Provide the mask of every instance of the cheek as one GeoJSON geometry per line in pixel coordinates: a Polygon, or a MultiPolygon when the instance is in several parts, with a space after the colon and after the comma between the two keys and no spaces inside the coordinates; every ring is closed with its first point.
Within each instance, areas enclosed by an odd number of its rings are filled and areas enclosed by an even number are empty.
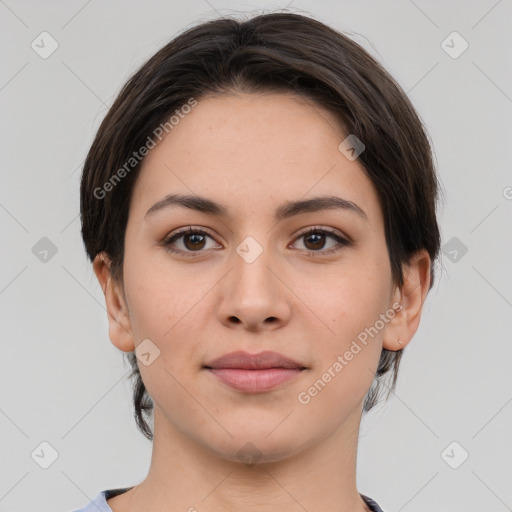
{"type": "Polygon", "coordinates": [[[158,344],[171,337],[179,325],[181,319],[188,319],[188,312],[192,310],[193,304],[197,301],[197,297],[204,285],[195,281],[193,276],[189,276],[179,269],[172,269],[161,255],[163,248],[157,248],[153,251],[144,250],[134,247],[127,248],[125,262],[125,284],[130,310],[130,318],[136,340],[136,344],[145,338],[153,339],[158,344]]]}
{"type": "Polygon", "coordinates": [[[318,327],[324,331],[323,339],[330,344],[341,348],[344,344],[375,323],[379,316],[387,310],[390,292],[390,272],[389,265],[384,265],[375,259],[366,258],[359,253],[351,262],[347,259],[342,266],[335,268],[328,274],[324,274],[316,282],[304,281],[297,287],[296,292],[299,297],[303,297],[306,304],[316,315],[309,318],[317,318],[318,327]]]}
{"type": "MultiPolygon", "coordinates": [[[[323,322],[318,321],[313,315],[308,317],[319,327],[315,339],[315,368],[303,389],[299,403],[305,405],[312,416],[324,417],[325,428],[329,429],[341,421],[362,402],[372,383],[382,349],[382,329],[376,331],[374,326],[386,310],[389,291],[387,280],[376,276],[376,268],[367,264],[366,269],[374,269],[370,271],[335,276],[337,280],[326,282],[322,293],[310,291],[311,309],[316,312],[323,322]]],[[[306,286],[302,292],[306,293],[306,286]]]]}
{"type": "Polygon", "coordinates": [[[301,293],[309,294],[306,302],[322,321],[311,315],[307,315],[318,327],[315,344],[315,363],[314,372],[308,382],[310,393],[304,388],[305,400],[311,399],[312,410],[318,408],[318,414],[325,408],[338,411],[334,422],[341,419],[362,401],[372,383],[382,349],[383,322],[379,318],[388,310],[390,269],[375,258],[365,258],[361,256],[329,278],[322,280],[322,286],[304,286],[301,293]]]}
{"type": "Polygon", "coordinates": [[[141,377],[148,392],[157,404],[167,404],[164,408],[174,409],[187,406],[187,396],[179,384],[189,378],[188,372],[195,372],[195,363],[199,353],[200,331],[203,323],[199,317],[205,313],[201,309],[200,297],[208,291],[207,285],[198,285],[182,274],[176,275],[155,265],[145,264],[142,257],[139,264],[131,266],[126,263],[126,290],[129,300],[131,324],[137,347],[143,340],[149,339],[154,345],[148,345],[158,356],[147,366],[140,359],[138,363],[141,377]]]}
{"type": "Polygon", "coordinates": [[[134,250],[131,260],[127,258],[125,262],[125,283],[127,296],[129,300],[130,318],[136,346],[145,339],[150,339],[160,351],[160,362],[172,372],[183,372],[183,362],[187,361],[192,368],[199,353],[198,349],[201,338],[201,332],[204,328],[205,317],[212,314],[204,309],[208,303],[205,298],[216,282],[215,276],[204,275],[199,280],[197,270],[173,267],[158,255],[153,257],[149,254],[137,254],[134,250]]]}
{"type": "Polygon", "coordinates": [[[131,278],[126,282],[126,288],[130,303],[130,319],[136,340],[136,344],[145,338],[149,338],[159,343],[173,327],[179,317],[185,301],[178,298],[178,294],[170,291],[169,284],[153,270],[144,273],[140,268],[134,273],[130,274],[131,278]]]}

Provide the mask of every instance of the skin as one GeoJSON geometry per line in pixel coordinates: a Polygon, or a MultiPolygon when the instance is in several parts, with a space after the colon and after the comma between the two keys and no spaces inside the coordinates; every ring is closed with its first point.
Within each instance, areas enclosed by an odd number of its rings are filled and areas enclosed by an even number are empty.
{"type": "Polygon", "coordinates": [[[384,231],[384,220],[376,192],[357,159],[351,162],[337,148],[346,137],[331,113],[293,94],[234,94],[203,98],[146,157],[132,197],[126,233],[123,285],[112,280],[106,255],[99,254],[93,267],[103,290],[109,314],[109,337],[121,351],[132,351],[146,338],[159,348],[160,354],[149,366],[139,363],[142,379],[155,404],[152,462],[147,478],[128,492],[107,501],[114,512],[171,511],[356,511],[367,510],[356,488],[356,453],[363,402],[377,368],[382,347],[396,351],[406,346],[417,330],[430,279],[430,260],[427,251],[420,251],[404,269],[405,284],[400,291],[392,281],[384,231]],[[254,353],[269,349],[301,362],[308,369],[273,391],[251,395],[230,389],[202,367],[212,359],[236,349],[254,353]],[[319,379],[365,328],[370,327],[398,301],[403,307],[306,406],[297,397],[319,379]],[[273,211],[285,202],[332,194],[354,202],[366,213],[366,220],[349,210],[335,209],[301,214],[276,222],[273,211]],[[225,218],[174,206],[144,218],[148,209],[170,192],[203,196],[225,205],[231,215],[225,218]],[[189,226],[208,230],[208,237],[191,240],[185,236],[174,242],[174,249],[188,251],[189,257],[167,251],[162,242],[180,228],[189,226]],[[264,251],[250,264],[235,251],[247,236],[253,237],[264,251]],[[326,228],[353,242],[345,247],[327,235],[317,240],[299,235],[308,227],[326,228]],[[251,441],[261,458],[249,467],[236,454],[251,441]],[[329,249],[338,247],[338,252],[323,254],[329,249]]]}

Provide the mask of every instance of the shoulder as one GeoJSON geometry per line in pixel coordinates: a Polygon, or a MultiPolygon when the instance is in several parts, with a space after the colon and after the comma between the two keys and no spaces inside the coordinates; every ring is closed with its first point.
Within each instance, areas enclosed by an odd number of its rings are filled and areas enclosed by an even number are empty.
{"type": "Polygon", "coordinates": [[[378,503],[371,498],[362,494],[360,494],[361,497],[365,503],[369,508],[372,512],[387,512],[379,506],[378,503]]]}
{"type": "Polygon", "coordinates": [[[82,508],[72,511],[75,512],[112,512],[110,508],[107,503],[106,491],[102,491],[95,496],[93,500],[88,503],[82,508]]]}
{"type": "Polygon", "coordinates": [[[75,512],[113,512],[107,502],[108,499],[123,493],[129,490],[131,488],[123,488],[121,489],[113,489],[105,490],[100,492],[88,503],[82,508],[72,511],[75,512]]]}

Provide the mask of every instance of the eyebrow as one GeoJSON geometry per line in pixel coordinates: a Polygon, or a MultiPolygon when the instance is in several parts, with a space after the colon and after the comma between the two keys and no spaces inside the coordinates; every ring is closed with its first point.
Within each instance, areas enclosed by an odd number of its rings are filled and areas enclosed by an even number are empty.
{"type": "MultiPolygon", "coordinates": [[[[355,202],[335,196],[320,196],[305,200],[291,201],[286,202],[277,208],[274,215],[277,222],[299,214],[323,211],[336,209],[340,209],[355,213],[364,220],[369,221],[366,214],[355,202]]],[[[226,217],[230,217],[228,209],[223,205],[205,197],[194,195],[169,194],[151,206],[145,215],[145,218],[149,217],[162,210],[176,206],[190,209],[211,215],[226,217]]]]}

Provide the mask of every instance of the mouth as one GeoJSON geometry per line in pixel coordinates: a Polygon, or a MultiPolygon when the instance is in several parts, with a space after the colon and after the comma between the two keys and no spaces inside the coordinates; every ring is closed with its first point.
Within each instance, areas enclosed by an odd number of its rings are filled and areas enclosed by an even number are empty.
{"type": "Polygon", "coordinates": [[[240,351],[226,354],[202,366],[226,385],[239,391],[250,393],[258,393],[271,390],[295,378],[308,369],[304,365],[279,353],[269,351],[253,354],[240,351]]]}

